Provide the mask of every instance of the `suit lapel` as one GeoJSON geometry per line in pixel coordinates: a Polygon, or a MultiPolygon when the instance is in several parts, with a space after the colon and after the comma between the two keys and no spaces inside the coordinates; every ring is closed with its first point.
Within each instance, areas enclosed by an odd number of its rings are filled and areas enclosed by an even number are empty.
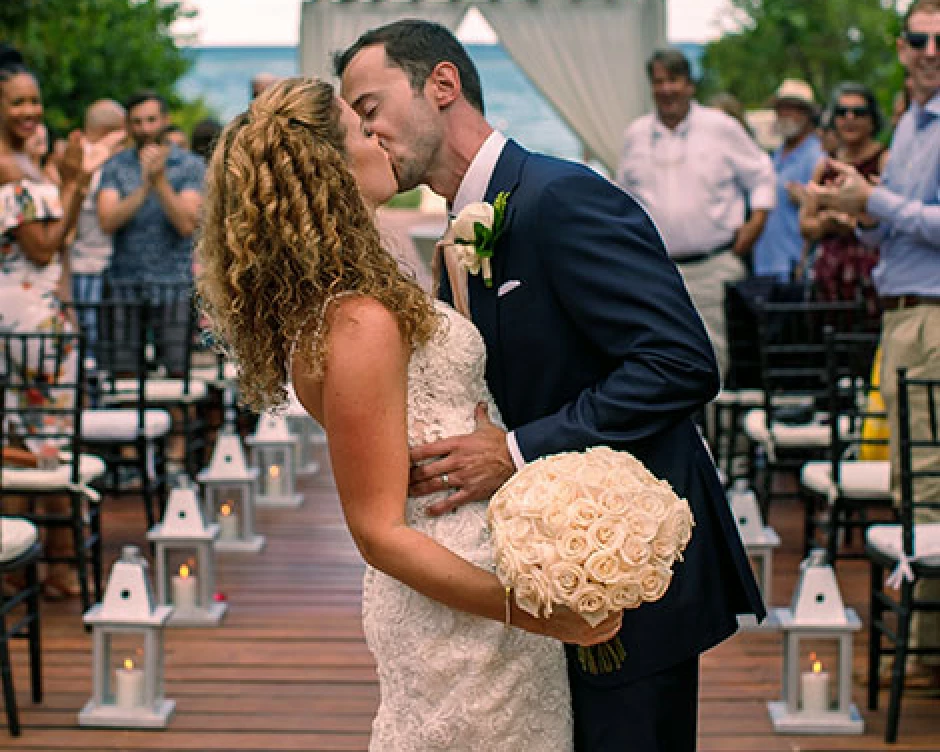
{"type": "Polygon", "coordinates": [[[508,140],[497,162],[486,191],[483,201],[492,204],[499,193],[504,191],[510,193],[504,225],[504,233],[495,246],[492,260],[493,286],[487,289],[483,283],[482,275],[473,275],[470,279],[470,298],[472,317],[479,326],[493,323],[492,319],[497,315],[497,291],[503,280],[503,273],[510,248],[510,240],[514,210],[512,195],[520,181],[522,168],[528,153],[512,140],[508,140]]]}
{"type": "Polygon", "coordinates": [[[492,260],[493,284],[491,288],[485,287],[481,275],[471,275],[469,282],[469,292],[471,317],[483,336],[487,351],[487,381],[501,409],[506,409],[506,382],[500,332],[500,311],[498,290],[504,279],[507,260],[511,245],[512,224],[514,213],[513,194],[520,183],[522,168],[528,153],[513,141],[508,140],[498,160],[484,197],[485,202],[492,203],[501,191],[509,192],[503,235],[496,243],[492,260]]]}

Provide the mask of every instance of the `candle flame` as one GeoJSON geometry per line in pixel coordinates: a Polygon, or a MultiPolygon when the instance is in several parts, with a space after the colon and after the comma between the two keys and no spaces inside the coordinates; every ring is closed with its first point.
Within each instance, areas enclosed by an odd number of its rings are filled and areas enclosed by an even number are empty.
{"type": "Polygon", "coordinates": [[[185,564],[180,566],[179,573],[180,577],[185,579],[190,576],[190,567],[185,564]]]}
{"type": "Polygon", "coordinates": [[[220,513],[224,516],[228,516],[232,514],[232,505],[228,502],[224,502],[220,507],[220,513]]]}
{"type": "Polygon", "coordinates": [[[280,466],[275,464],[269,467],[269,474],[272,479],[277,479],[279,476],[281,471],[280,466]]]}
{"type": "Polygon", "coordinates": [[[124,661],[124,668],[127,670],[132,670],[134,667],[134,662],[130,658],[126,658],[124,661]]]}
{"type": "Polygon", "coordinates": [[[822,669],[822,665],[821,661],[815,660],[812,665],[812,669],[813,673],[820,673],[822,669]]]}

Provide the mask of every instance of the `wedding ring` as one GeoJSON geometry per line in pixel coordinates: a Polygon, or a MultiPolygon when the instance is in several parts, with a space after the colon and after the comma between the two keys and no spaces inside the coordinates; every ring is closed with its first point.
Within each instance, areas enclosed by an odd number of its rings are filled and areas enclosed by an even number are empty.
{"type": "Polygon", "coordinates": [[[447,473],[444,473],[440,476],[443,486],[445,489],[450,487],[449,478],[447,473]]]}

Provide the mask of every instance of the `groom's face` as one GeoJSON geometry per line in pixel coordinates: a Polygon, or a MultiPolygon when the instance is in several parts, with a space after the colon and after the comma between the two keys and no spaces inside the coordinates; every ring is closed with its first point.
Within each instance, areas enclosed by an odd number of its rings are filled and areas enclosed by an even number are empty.
{"type": "Polygon", "coordinates": [[[442,143],[442,137],[439,113],[423,90],[415,92],[406,73],[396,65],[388,63],[384,47],[378,45],[364,48],[351,59],[342,76],[341,94],[361,118],[364,130],[377,136],[382,147],[387,151],[400,191],[408,190],[426,182],[442,143]]]}

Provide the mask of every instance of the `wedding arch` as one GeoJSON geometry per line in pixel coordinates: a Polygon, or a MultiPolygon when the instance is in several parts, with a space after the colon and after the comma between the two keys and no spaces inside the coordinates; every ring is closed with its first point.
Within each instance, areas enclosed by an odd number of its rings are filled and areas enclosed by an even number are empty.
{"type": "Polygon", "coordinates": [[[305,0],[302,7],[299,51],[302,74],[332,79],[332,54],[346,47],[367,29],[403,18],[419,18],[435,21],[455,31],[471,6],[476,8],[495,31],[508,54],[579,137],[589,153],[614,173],[618,159],[624,129],[630,121],[648,110],[649,98],[644,65],[652,51],[666,42],[666,0],[493,0],[486,2],[464,0],[305,0]]]}

